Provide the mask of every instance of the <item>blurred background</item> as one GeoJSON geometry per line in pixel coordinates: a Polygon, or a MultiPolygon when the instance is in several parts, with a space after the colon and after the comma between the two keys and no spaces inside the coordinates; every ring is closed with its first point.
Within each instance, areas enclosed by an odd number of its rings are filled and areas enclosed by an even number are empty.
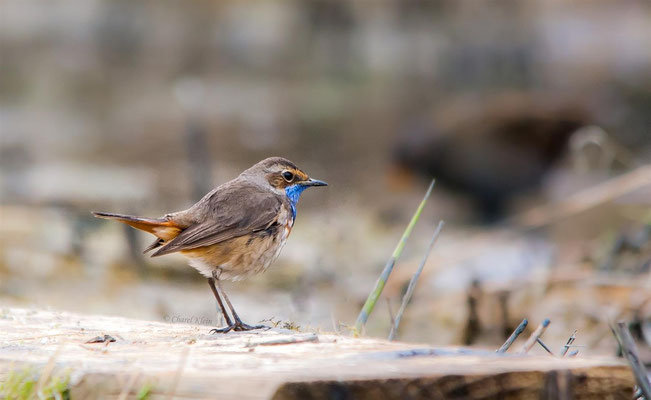
{"type": "Polygon", "coordinates": [[[614,352],[607,319],[627,319],[640,343],[651,343],[651,5],[648,1],[430,1],[235,1],[5,0],[0,3],[0,304],[122,316],[164,321],[220,325],[213,298],[204,279],[177,255],[151,259],[140,254],[151,238],[120,224],[92,218],[91,210],[158,216],[188,207],[210,190],[266,156],[288,157],[315,178],[330,182],[329,188],[304,193],[293,232],[277,263],[265,274],[226,287],[241,316],[250,323],[269,318],[305,329],[347,332],[433,176],[438,179],[434,192],[367,326],[367,335],[386,337],[392,316],[440,218],[447,222],[402,321],[399,339],[439,345],[460,344],[497,348],[525,316],[533,327],[548,316],[552,321],[544,341],[557,350],[576,329],[581,355],[614,352]]]}

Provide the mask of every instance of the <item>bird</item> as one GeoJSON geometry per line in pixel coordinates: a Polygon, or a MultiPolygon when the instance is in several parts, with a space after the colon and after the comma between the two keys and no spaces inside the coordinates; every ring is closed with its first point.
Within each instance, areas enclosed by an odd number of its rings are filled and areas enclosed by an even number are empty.
{"type": "Polygon", "coordinates": [[[291,161],[281,157],[271,157],[263,160],[244,171],[236,178],[218,186],[186,210],[166,214],[158,219],[103,212],[92,212],[95,217],[118,221],[140,230],[153,234],[156,238],[152,244],[145,249],[144,253],[151,252],[151,258],[178,252],[187,258],[190,265],[206,278],[226,323],[225,327],[212,329],[210,333],[226,333],[232,331],[246,331],[267,328],[263,325],[249,325],[243,322],[233,307],[221,284],[222,280],[238,281],[267,270],[280,253],[287,240],[295,221],[297,204],[303,191],[310,187],[327,186],[326,182],[311,178],[291,161]],[[230,317],[226,305],[230,311],[230,317]]]}

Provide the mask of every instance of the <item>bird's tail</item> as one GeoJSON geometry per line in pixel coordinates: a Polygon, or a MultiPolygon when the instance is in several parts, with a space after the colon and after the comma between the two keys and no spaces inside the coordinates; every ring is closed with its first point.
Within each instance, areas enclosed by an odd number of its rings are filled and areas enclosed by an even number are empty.
{"type": "Polygon", "coordinates": [[[145,231],[152,234],[165,241],[170,240],[177,236],[177,235],[183,229],[171,220],[166,218],[147,218],[127,215],[99,212],[92,212],[95,217],[114,220],[127,224],[137,229],[145,231]]]}

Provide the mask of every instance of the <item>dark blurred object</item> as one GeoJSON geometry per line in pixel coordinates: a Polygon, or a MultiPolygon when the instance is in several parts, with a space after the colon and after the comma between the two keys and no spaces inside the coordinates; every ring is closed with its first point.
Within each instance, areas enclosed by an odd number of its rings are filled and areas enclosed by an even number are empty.
{"type": "Polygon", "coordinates": [[[584,113],[572,105],[557,105],[526,96],[508,95],[485,100],[480,104],[458,104],[440,109],[433,117],[419,121],[406,129],[395,148],[394,157],[398,166],[422,175],[435,178],[445,186],[468,195],[474,200],[483,220],[489,222],[501,217],[510,198],[525,191],[536,188],[550,168],[561,159],[572,133],[587,123],[584,113]]]}
{"type": "Polygon", "coordinates": [[[504,336],[505,341],[515,329],[516,327],[510,323],[509,306],[508,304],[510,293],[508,290],[503,290],[498,292],[498,298],[499,306],[502,322],[502,327],[501,327],[503,338],[504,336]]]}
{"type": "Polygon", "coordinates": [[[468,313],[466,325],[463,331],[463,345],[473,345],[482,332],[482,327],[479,318],[479,314],[477,308],[482,296],[482,289],[480,285],[480,281],[476,279],[472,281],[471,287],[467,290],[467,305],[468,313]]]}
{"type": "Polygon", "coordinates": [[[617,270],[630,272],[634,274],[647,274],[651,265],[651,221],[640,227],[622,229],[616,236],[609,251],[599,268],[603,271],[612,271],[617,270]]]}
{"type": "Polygon", "coordinates": [[[116,342],[116,340],[114,337],[104,334],[106,335],[101,336],[97,336],[85,342],[86,344],[103,343],[107,343],[116,342]]]}

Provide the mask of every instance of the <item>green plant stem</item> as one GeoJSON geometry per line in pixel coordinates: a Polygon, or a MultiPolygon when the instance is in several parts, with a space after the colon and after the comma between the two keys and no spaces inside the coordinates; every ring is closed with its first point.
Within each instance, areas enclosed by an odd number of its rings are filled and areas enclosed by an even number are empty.
{"type": "Polygon", "coordinates": [[[433,247],[444,225],[444,221],[440,221],[431,239],[427,249],[416,272],[412,277],[406,292],[403,297],[401,305],[392,325],[388,340],[393,340],[397,334],[401,319],[404,312],[412,297],[417,282],[422,272],[433,247]]]}
{"type": "Polygon", "coordinates": [[[370,314],[373,310],[392,271],[398,258],[399,258],[410,235],[421,214],[435,184],[433,179],[423,199],[404,232],[391,257],[387,262],[381,274],[376,283],[374,288],[369,295],[356,321],[354,329],[354,336],[360,336],[370,314]]]}

